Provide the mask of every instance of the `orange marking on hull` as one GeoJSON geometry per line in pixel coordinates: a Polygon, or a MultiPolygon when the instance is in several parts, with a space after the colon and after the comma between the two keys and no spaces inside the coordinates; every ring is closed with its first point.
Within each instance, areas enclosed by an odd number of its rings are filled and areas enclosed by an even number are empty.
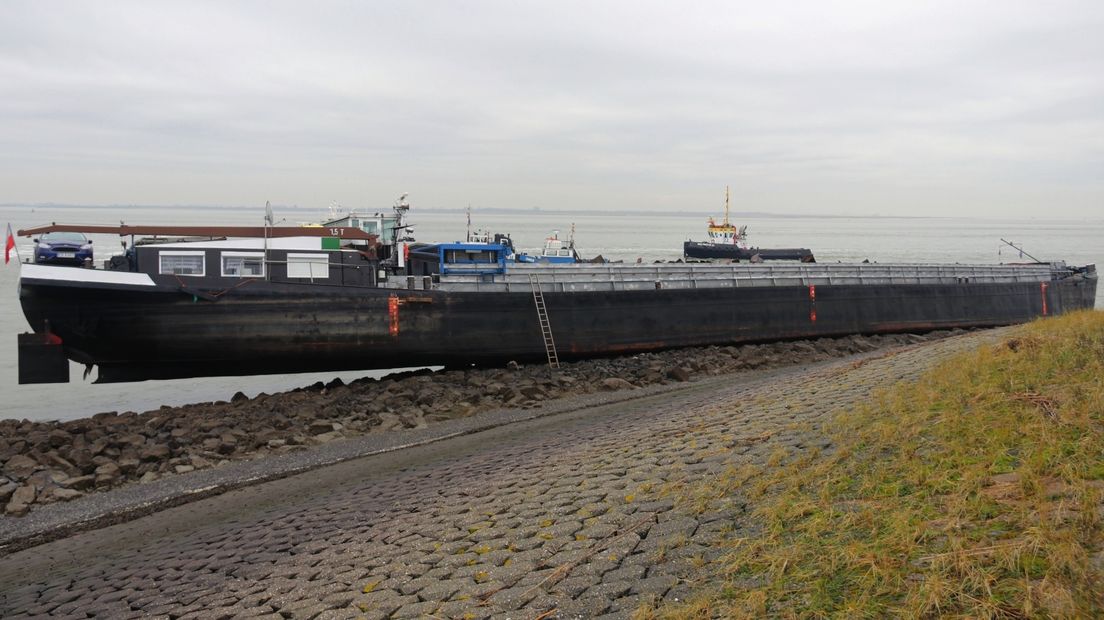
{"type": "Polygon", "coordinates": [[[817,319],[816,312],[816,289],[815,285],[809,285],[809,297],[811,302],[810,317],[811,322],[815,323],[817,319]]]}
{"type": "Polygon", "coordinates": [[[399,334],[399,310],[400,302],[397,296],[393,294],[389,296],[388,303],[389,327],[390,336],[397,338],[399,334]]]}

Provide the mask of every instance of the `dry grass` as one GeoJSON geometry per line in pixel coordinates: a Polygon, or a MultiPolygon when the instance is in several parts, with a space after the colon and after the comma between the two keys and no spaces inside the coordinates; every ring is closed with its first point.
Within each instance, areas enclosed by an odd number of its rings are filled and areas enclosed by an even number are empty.
{"type": "MultiPolygon", "coordinates": [[[[779,457],[780,469],[764,471],[756,517],[765,525],[760,536],[734,539],[711,588],[686,604],[654,610],[641,608],[639,617],[887,617],[1101,617],[1104,607],[1104,313],[1082,312],[1032,323],[1004,342],[948,361],[916,383],[882,394],[875,404],[840,415],[834,426],[837,449],[832,455],[788,461],[779,457]]],[[[687,494],[697,500],[718,497],[716,490],[703,489],[687,494]]]]}

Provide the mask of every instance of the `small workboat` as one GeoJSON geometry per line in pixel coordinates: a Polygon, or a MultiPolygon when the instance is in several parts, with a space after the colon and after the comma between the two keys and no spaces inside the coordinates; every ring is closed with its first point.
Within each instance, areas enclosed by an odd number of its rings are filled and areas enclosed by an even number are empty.
{"type": "Polygon", "coordinates": [[[574,226],[572,226],[572,233],[567,242],[558,238],[559,230],[553,231],[545,240],[544,246],[538,254],[520,254],[516,257],[518,262],[537,263],[564,264],[576,263],[581,261],[574,244],[574,226]]]}

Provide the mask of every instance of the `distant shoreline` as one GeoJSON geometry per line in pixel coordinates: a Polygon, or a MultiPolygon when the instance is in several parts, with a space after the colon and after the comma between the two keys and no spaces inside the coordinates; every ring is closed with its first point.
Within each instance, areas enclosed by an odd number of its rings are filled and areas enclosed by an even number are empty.
{"type": "MultiPolygon", "coordinates": [[[[683,219],[697,217],[718,217],[719,210],[690,210],[670,211],[646,210],[631,211],[498,207],[480,207],[472,213],[533,214],[602,216],[617,216],[640,215],[652,217],[666,217],[683,219]]],[[[92,210],[108,209],[123,210],[160,209],[217,210],[264,210],[256,205],[122,205],[109,204],[97,205],[84,205],[53,203],[0,203],[0,209],[18,208],[92,210]]],[[[812,214],[803,213],[793,214],[784,214],[754,211],[730,211],[730,218],[807,219],[868,219],[891,220],[939,220],[956,221],[964,219],[988,219],[983,217],[925,216],[870,214],[866,215],[812,214]]],[[[414,211],[430,213],[466,213],[466,208],[414,206],[414,211]]],[[[295,205],[273,205],[274,210],[316,213],[324,211],[326,207],[310,207],[295,205]]],[[[1049,216],[1045,218],[1028,217],[1024,218],[1006,218],[1010,220],[1035,221],[1039,220],[1080,222],[1093,221],[1104,221],[1103,219],[1068,218],[1049,216]]],[[[383,211],[389,208],[361,209],[354,206],[353,211],[364,213],[372,211],[383,211]]]]}

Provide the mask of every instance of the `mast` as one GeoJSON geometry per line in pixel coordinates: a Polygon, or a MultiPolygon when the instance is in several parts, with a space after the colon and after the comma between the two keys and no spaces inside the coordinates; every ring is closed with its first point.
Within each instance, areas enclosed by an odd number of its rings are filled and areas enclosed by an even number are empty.
{"type": "Polygon", "coordinates": [[[729,226],[729,187],[727,184],[726,186],[725,205],[725,209],[723,226],[729,226]]]}
{"type": "Polygon", "coordinates": [[[262,268],[266,282],[269,280],[268,253],[268,245],[269,227],[273,225],[274,218],[272,209],[269,201],[266,200],[264,223],[264,253],[262,261],[262,268]]]}

